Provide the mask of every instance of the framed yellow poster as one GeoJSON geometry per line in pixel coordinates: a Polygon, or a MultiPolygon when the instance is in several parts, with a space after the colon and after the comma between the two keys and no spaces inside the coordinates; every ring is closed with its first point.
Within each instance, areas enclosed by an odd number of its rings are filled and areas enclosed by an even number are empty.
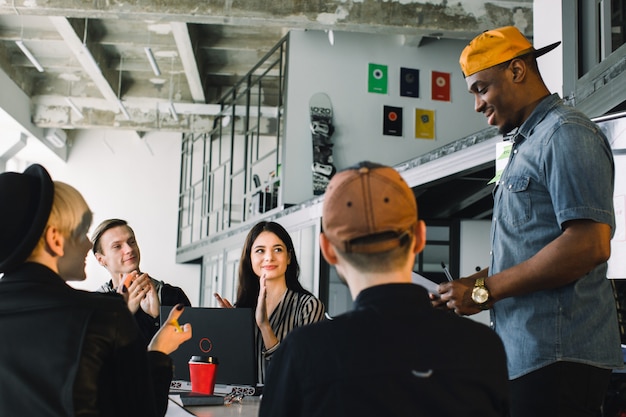
{"type": "Polygon", "coordinates": [[[420,139],[431,139],[431,140],[435,138],[434,126],[435,126],[435,110],[420,109],[416,108],[415,111],[415,138],[420,139]]]}

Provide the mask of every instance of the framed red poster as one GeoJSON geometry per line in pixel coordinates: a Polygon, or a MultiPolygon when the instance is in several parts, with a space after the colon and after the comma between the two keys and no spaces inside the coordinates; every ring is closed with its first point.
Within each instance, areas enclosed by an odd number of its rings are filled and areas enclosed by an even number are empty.
{"type": "Polygon", "coordinates": [[[432,73],[432,100],[446,101],[450,101],[450,73],[434,71],[432,73]]]}

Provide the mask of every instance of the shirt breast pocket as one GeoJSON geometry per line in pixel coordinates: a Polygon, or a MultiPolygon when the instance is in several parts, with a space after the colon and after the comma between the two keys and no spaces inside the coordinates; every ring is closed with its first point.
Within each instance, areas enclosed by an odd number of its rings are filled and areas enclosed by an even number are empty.
{"type": "Polygon", "coordinates": [[[525,176],[514,176],[507,179],[505,184],[501,184],[502,188],[502,206],[500,209],[501,219],[514,226],[523,224],[529,221],[531,217],[531,203],[530,194],[528,189],[530,184],[530,178],[525,176]]]}

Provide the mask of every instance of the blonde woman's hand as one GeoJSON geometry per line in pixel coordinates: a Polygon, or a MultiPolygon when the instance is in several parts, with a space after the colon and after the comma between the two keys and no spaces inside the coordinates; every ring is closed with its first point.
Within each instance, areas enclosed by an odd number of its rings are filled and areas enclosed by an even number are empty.
{"type": "Polygon", "coordinates": [[[179,304],[170,311],[167,320],[152,339],[147,348],[150,351],[158,351],[169,355],[171,353],[177,349],[180,345],[192,337],[192,329],[191,324],[187,323],[182,325],[178,325],[178,319],[184,311],[184,304],[179,304]]]}

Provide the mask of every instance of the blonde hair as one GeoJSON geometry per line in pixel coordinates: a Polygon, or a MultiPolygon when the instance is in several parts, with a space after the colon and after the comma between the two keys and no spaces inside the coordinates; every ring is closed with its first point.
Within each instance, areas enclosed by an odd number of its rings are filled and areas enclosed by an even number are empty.
{"type": "Polygon", "coordinates": [[[91,224],[93,216],[89,207],[80,192],[73,187],[65,183],[58,181],[54,181],[54,197],[51,212],[48,221],[48,225],[55,225],[64,236],[74,240],[86,234],[91,224]]]}

